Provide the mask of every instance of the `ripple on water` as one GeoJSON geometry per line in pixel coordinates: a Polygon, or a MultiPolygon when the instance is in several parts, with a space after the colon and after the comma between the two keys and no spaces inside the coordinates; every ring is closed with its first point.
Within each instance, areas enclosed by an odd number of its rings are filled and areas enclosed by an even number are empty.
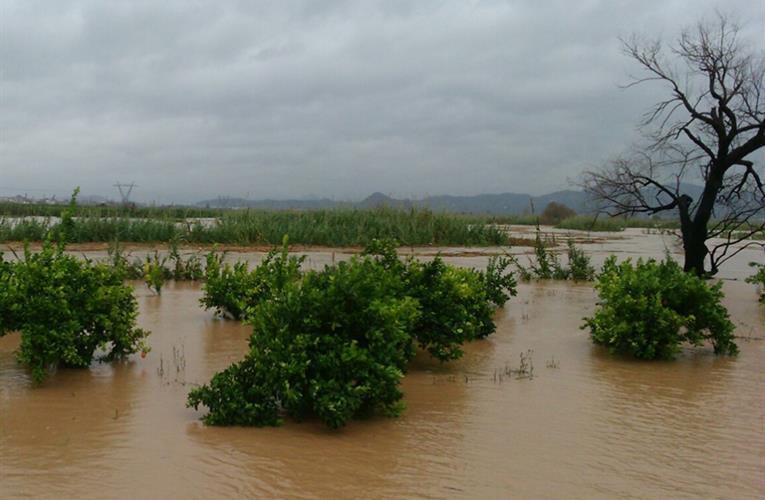
{"type": "MultiPolygon", "coordinates": [[[[152,330],[150,356],[115,365],[96,365],[90,370],[61,370],[40,387],[33,387],[26,372],[13,360],[14,336],[0,338],[0,475],[4,496],[146,497],[272,497],[287,494],[296,497],[480,497],[675,497],[679,496],[764,497],[765,428],[764,382],[765,340],[740,341],[741,355],[736,358],[716,358],[708,348],[686,350],[676,363],[645,363],[611,357],[593,345],[578,325],[594,306],[595,294],[590,286],[553,284],[520,286],[520,293],[497,317],[498,331],[488,340],[468,345],[464,359],[446,366],[418,357],[403,383],[408,408],[400,419],[374,418],[357,422],[337,432],[326,431],[318,422],[289,423],[277,429],[207,428],[198,421],[202,412],[184,407],[187,390],[245,354],[249,328],[232,321],[217,320],[198,307],[199,286],[171,283],[159,298],[140,292],[141,326],[152,330]],[[496,376],[499,371],[518,368],[520,353],[533,349],[534,379],[496,376]]],[[[752,287],[739,282],[726,282],[727,303],[734,319],[758,329],[753,338],[765,337],[762,307],[755,303],[752,287]]]]}

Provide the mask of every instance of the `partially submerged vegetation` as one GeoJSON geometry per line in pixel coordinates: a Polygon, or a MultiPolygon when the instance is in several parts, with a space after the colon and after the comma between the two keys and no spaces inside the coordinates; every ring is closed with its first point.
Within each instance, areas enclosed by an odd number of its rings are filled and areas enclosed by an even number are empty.
{"type": "Polygon", "coordinates": [[[204,270],[201,256],[196,252],[191,252],[184,256],[180,249],[180,243],[174,240],[170,244],[166,255],[162,255],[156,250],[152,253],[146,255],[144,259],[136,258],[131,259],[126,255],[120,242],[113,242],[109,245],[107,263],[116,269],[125,279],[136,280],[143,279],[148,287],[159,295],[164,284],[167,280],[188,281],[198,281],[204,279],[204,270]]]}
{"type": "Polygon", "coordinates": [[[22,258],[12,262],[0,262],[0,336],[18,330],[21,335],[21,344],[17,356],[19,361],[30,368],[35,381],[42,381],[50,369],[59,366],[87,368],[94,359],[110,360],[124,357],[135,352],[148,350],[144,340],[149,333],[136,327],[137,305],[131,288],[123,283],[124,276],[115,267],[80,259],[64,253],[64,245],[47,241],[39,253],[33,253],[26,249],[22,258]]]}
{"type": "Polygon", "coordinates": [[[548,241],[542,239],[540,230],[537,228],[534,247],[534,259],[530,258],[528,267],[521,264],[518,259],[514,259],[515,266],[520,279],[524,281],[537,280],[556,280],[593,281],[596,273],[589,256],[581,249],[577,247],[570,238],[567,242],[567,265],[562,264],[558,256],[550,247],[548,241]]]}
{"type": "MultiPolygon", "coordinates": [[[[142,279],[159,296],[166,280],[204,280],[202,305],[221,315],[248,322],[253,329],[246,356],[188,394],[188,406],[208,408],[204,421],[216,425],[277,425],[285,415],[298,419],[317,417],[332,429],[346,424],[349,420],[371,414],[397,415],[404,408],[399,383],[418,347],[442,362],[461,358],[464,343],[484,338],[494,332],[493,312],[515,294],[516,280],[509,268],[513,263],[520,279],[591,281],[596,274],[588,256],[569,239],[565,266],[537,227],[533,258],[527,268],[511,257],[492,257],[483,271],[447,265],[439,256],[428,262],[398,257],[395,240],[371,238],[362,254],[319,271],[303,271],[304,257],[289,255],[286,235],[279,250],[273,250],[252,270],[244,262],[230,264],[215,249],[204,259],[197,253],[182,255],[181,244],[203,234],[229,234],[235,240],[276,236],[253,229],[257,216],[245,212],[241,220],[227,219],[232,227],[171,224],[168,253],[155,252],[131,261],[116,241],[111,244],[107,262],[98,263],[64,254],[65,242],[79,239],[97,219],[77,219],[76,191],[56,226],[45,227],[42,251],[33,254],[26,245],[24,255],[6,263],[0,253],[0,335],[16,330],[22,333],[18,359],[31,368],[34,380],[41,381],[54,366],[88,367],[94,359],[113,359],[148,350],[145,340],[148,333],[136,327],[137,304],[125,279],[142,279]]],[[[644,359],[672,359],[684,341],[695,346],[710,340],[717,354],[736,354],[732,324],[721,302],[721,284],[710,285],[668,260],[617,264],[614,256],[606,262],[596,284],[601,300],[593,316],[585,319],[595,343],[604,345],[612,352],[644,359]]],[[[298,226],[307,242],[319,235],[357,243],[368,236],[396,232],[423,237],[492,237],[488,227],[466,218],[450,218],[427,212],[382,209],[363,213],[359,211],[263,215],[268,232],[298,226]]],[[[765,265],[753,264],[758,272],[747,281],[765,286],[765,265]]],[[[153,221],[133,220],[140,227],[153,221]]]]}
{"type": "Polygon", "coordinates": [[[252,271],[223,266],[222,271],[214,270],[218,279],[233,282],[226,290],[239,289],[241,281],[269,293],[254,293],[232,307],[241,312],[233,313],[226,293],[213,295],[221,287],[207,288],[203,304],[247,319],[253,326],[249,352],[242,361],[215,375],[209,384],[190,391],[188,405],[195,407],[205,405],[210,412],[204,417],[205,423],[219,425],[278,425],[283,414],[299,419],[315,415],[331,428],[341,427],[351,419],[374,413],[396,416],[403,407],[398,386],[418,344],[439,360],[445,361],[462,356],[461,343],[485,337],[494,331],[492,312],[515,293],[513,276],[505,273],[509,260],[495,259],[485,273],[446,265],[439,257],[429,263],[398,259],[393,243],[374,241],[364,254],[318,271],[299,272],[286,253],[272,254],[268,261],[252,271]]]}
{"type": "MultiPolygon", "coordinates": [[[[75,217],[121,218],[143,218],[184,220],[188,218],[203,218],[218,217],[231,210],[226,209],[171,205],[157,206],[113,205],[87,205],[79,204],[74,213],[75,217]]],[[[57,217],[68,207],[68,203],[23,203],[2,201],[0,205],[0,216],[19,217],[57,217]]]]}
{"type": "MultiPolygon", "coordinates": [[[[266,211],[258,210],[228,211],[215,220],[178,220],[170,217],[154,218],[137,218],[88,216],[74,218],[69,241],[74,242],[157,242],[184,241],[189,243],[255,245],[253,244],[279,245],[284,234],[289,234],[292,242],[298,244],[334,246],[363,246],[376,239],[395,239],[403,245],[464,245],[471,246],[504,245],[510,243],[507,234],[499,228],[478,221],[473,218],[421,209],[408,209],[379,208],[367,210],[347,209],[303,211],[266,211]]],[[[5,219],[0,221],[0,241],[42,241],[50,233],[57,230],[58,222],[46,219],[24,219],[12,221],[5,219]]]]}
{"type": "Polygon", "coordinates": [[[589,328],[593,342],[605,346],[612,353],[629,355],[641,359],[674,359],[684,342],[697,346],[708,340],[713,344],[715,353],[735,355],[738,351],[733,334],[734,326],[721,302],[723,295],[721,282],[711,285],[694,274],[684,272],[678,264],[669,258],[661,262],[638,260],[634,266],[629,259],[617,265],[615,257],[611,257],[606,262],[596,284],[599,294],[600,302],[593,316],[585,319],[585,325],[581,328],[589,328]]]}
{"type": "Polygon", "coordinates": [[[750,266],[756,269],[756,273],[745,280],[749,283],[756,284],[759,289],[760,298],[760,302],[765,303],[765,264],[756,263],[751,261],[750,266]]]}
{"type": "Polygon", "coordinates": [[[300,267],[306,257],[288,256],[286,236],[281,251],[275,249],[269,252],[255,269],[250,270],[246,262],[239,262],[232,264],[224,263],[224,254],[211,252],[207,255],[203,289],[204,294],[200,302],[207,309],[214,309],[217,314],[237,320],[244,319],[246,314],[250,313],[257,304],[281,290],[289,283],[299,280],[302,276],[300,267]]]}

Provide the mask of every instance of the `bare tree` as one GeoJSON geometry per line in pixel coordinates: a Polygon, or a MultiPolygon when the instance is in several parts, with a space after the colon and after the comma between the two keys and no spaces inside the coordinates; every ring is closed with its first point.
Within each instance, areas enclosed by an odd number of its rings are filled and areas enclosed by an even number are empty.
{"type": "Polygon", "coordinates": [[[739,39],[740,27],[719,13],[713,24],[699,23],[693,28],[685,30],[667,51],[659,41],[646,41],[635,37],[622,41],[624,52],[642,67],[645,76],[633,80],[628,87],[649,82],[659,82],[667,88],[669,95],[646,112],[641,126],[649,144],[639,150],[610,162],[600,170],[584,173],[583,187],[599,204],[603,211],[611,215],[655,214],[676,209],[679,216],[685,259],[685,270],[699,275],[716,273],[722,263],[749,245],[758,244],[748,238],[765,229],[765,190],[763,186],[763,167],[754,165],[753,153],[765,145],[765,53],[761,50],[748,49],[739,39]],[[689,182],[703,184],[703,189],[696,199],[689,192],[689,182]],[[708,257],[710,265],[709,272],[704,269],[708,257]]]}

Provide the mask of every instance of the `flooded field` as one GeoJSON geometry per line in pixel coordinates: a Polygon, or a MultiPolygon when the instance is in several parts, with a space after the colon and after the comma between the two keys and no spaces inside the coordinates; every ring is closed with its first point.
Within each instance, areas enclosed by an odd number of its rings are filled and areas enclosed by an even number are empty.
{"type": "MultiPolygon", "coordinates": [[[[596,295],[591,286],[561,283],[525,284],[497,317],[497,332],[487,340],[469,344],[463,359],[443,366],[420,355],[403,381],[407,410],[399,419],[376,418],[354,422],[339,431],[328,431],[320,422],[286,422],[282,428],[217,428],[201,425],[199,412],[184,407],[187,391],[245,354],[249,329],[239,323],[217,319],[199,307],[199,284],[169,284],[158,298],[137,282],[141,326],[151,330],[151,353],[117,365],[94,365],[90,370],[61,370],[37,388],[12,356],[19,340],[15,334],[0,339],[0,497],[153,498],[194,497],[398,498],[619,497],[662,498],[686,497],[763,498],[765,491],[765,307],[757,303],[753,286],[743,283],[749,260],[763,260],[761,251],[750,250],[722,269],[726,302],[737,328],[741,353],[737,358],[716,358],[710,348],[686,350],[676,362],[638,362],[611,357],[591,343],[580,319],[594,308],[596,295]],[[531,380],[504,376],[505,368],[518,368],[521,354],[530,350],[534,368],[531,380]]],[[[660,255],[675,244],[670,238],[635,231],[592,237],[582,245],[599,264],[608,252],[623,256],[660,255]]],[[[467,266],[485,266],[486,256],[474,249],[442,249],[448,261],[467,266]]],[[[325,248],[309,254],[311,267],[348,257],[348,253],[325,248]]],[[[263,253],[247,252],[228,256],[257,261],[263,253]]],[[[415,254],[427,259],[439,249],[414,249],[415,254]]]]}

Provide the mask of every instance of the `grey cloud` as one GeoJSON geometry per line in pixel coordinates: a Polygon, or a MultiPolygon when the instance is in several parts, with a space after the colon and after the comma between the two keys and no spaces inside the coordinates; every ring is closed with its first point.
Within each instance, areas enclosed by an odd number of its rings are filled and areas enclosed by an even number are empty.
{"type": "Polygon", "coordinates": [[[567,179],[630,145],[641,113],[662,91],[648,86],[627,91],[618,88],[633,68],[620,52],[618,37],[635,31],[670,38],[683,26],[718,8],[739,15],[757,44],[757,27],[765,24],[765,11],[744,0],[728,1],[444,1],[120,2],[0,1],[0,135],[0,196],[7,187],[42,188],[63,196],[76,183],[87,193],[111,194],[116,179],[137,181],[136,196],[144,200],[187,201],[219,195],[266,197],[328,196],[343,199],[362,197],[376,190],[399,195],[517,191],[542,192],[567,187],[567,179]]]}

